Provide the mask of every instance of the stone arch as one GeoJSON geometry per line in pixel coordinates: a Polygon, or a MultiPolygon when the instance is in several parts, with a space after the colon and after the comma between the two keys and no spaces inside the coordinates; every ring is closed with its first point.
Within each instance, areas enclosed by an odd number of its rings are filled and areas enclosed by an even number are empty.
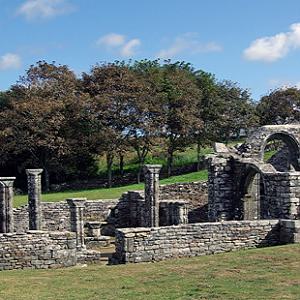
{"type": "Polygon", "coordinates": [[[300,144],[299,140],[300,132],[300,125],[267,125],[269,126],[264,126],[253,132],[249,138],[247,143],[250,147],[252,153],[254,157],[263,163],[263,158],[265,149],[268,142],[273,139],[278,139],[283,141],[287,145],[290,154],[291,164],[295,170],[300,171],[299,156],[300,158],[300,144]]]}
{"type": "Polygon", "coordinates": [[[288,149],[288,156],[284,155],[281,159],[285,158],[286,162],[286,168],[285,166],[286,171],[289,171],[293,169],[297,171],[300,171],[299,158],[300,146],[298,141],[295,137],[295,136],[286,132],[276,132],[278,133],[271,134],[264,142],[262,149],[262,160],[264,154],[267,143],[272,140],[282,140],[286,145],[288,149]]]}

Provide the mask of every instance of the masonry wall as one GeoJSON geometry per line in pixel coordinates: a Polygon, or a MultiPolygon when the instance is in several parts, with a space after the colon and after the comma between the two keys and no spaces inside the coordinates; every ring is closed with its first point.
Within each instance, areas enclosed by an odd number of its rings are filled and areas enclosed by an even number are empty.
{"type": "Polygon", "coordinates": [[[218,253],[226,251],[232,251],[251,248],[271,246],[280,244],[280,226],[278,220],[262,220],[258,221],[236,221],[205,223],[199,223],[174,226],[151,228],[129,228],[116,230],[116,258],[119,263],[127,263],[150,262],[160,261],[172,258],[187,257],[218,253]]]}
{"type": "Polygon", "coordinates": [[[21,269],[34,269],[57,268],[68,267],[76,265],[76,234],[71,232],[51,232],[31,231],[26,234],[24,233],[12,233],[0,234],[0,271],[4,270],[21,269]]]}
{"type": "MultiPolygon", "coordinates": [[[[85,223],[95,221],[104,223],[102,227],[102,234],[107,235],[114,235],[115,228],[137,227],[143,225],[144,197],[144,191],[129,191],[128,193],[124,193],[120,199],[86,201],[84,213],[85,223]]],[[[172,200],[173,208],[177,201],[179,206],[182,201],[189,201],[188,214],[189,222],[207,221],[207,181],[196,182],[176,184],[164,185],[160,186],[160,198],[164,200],[172,200]]],[[[41,205],[42,222],[41,229],[48,231],[70,231],[70,214],[69,207],[66,201],[58,202],[42,202],[41,205]]],[[[19,232],[25,232],[29,229],[28,210],[28,205],[14,209],[14,231],[19,232]]],[[[164,224],[163,220],[160,224],[164,224]]]]}
{"type": "Polygon", "coordinates": [[[230,159],[219,157],[217,157],[209,162],[208,192],[210,201],[208,203],[208,220],[212,222],[217,221],[233,220],[235,213],[234,205],[235,193],[235,181],[233,165],[230,159]]]}
{"type": "Polygon", "coordinates": [[[204,222],[208,221],[208,181],[199,181],[197,182],[177,183],[166,185],[160,185],[160,200],[178,200],[189,201],[188,212],[188,219],[189,223],[204,222]]]}
{"type": "Polygon", "coordinates": [[[265,194],[264,200],[266,204],[265,206],[268,207],[268,218],[296,219],[300,219],[300,201],[299,203],[300,195],[300,172],[286,173],[284,173],[263,174],[265,183],[265,194]]]}
{"type": "MultiPolygon", "coordinates": [[[[42,225],[41,230],[50,231],[71,231],[70,212],[69,206],[65,200],[60,202],[41,202],[42,221],[42,225]]],[[[91,201],[86,201],[85,206],[84,214],[85,222],[89,222],[93,221],[104,222],[108,224],[106,226],[108,231],[114,230],[114,225],[116,221],[115,211],[118,206],[119,200],[115,199],[111,200],[91,201]],[[113,229],[108,228],[113,225],[113,229]]],[[[29,229],[28,209],[28,205],[25,205],[14,210],[15,230],[17,232],[25,232],[29,229]]]]}

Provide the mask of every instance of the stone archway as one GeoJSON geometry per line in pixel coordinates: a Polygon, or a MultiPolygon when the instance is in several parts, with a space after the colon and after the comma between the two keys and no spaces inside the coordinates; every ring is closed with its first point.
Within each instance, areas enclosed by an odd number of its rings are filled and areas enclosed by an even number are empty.
{"type": "Polygon", "coordinates": [[[264,198],[264,185],[262,173],[256,168],[252,166],[247,166],[247,170],[246,173],[245,178],[242,184],[242,192],[240,202],[241,218],[245,220],[254,220],[261,219],[261,210],[265,210],[264,206],[263,196],[264,198]]]}
{"type": "Polygon", "coordinates": [[[289,162],[293,169],[300,172],[300,165],[299,161],[300,155],[300,125],[267,125],[269,126],[264,126],[252,133],[247,142],[254,159],[255,158],[259,160],[259,161],[263,162],[264,154],[265,149],[268,142],[274,139],[282,140],[287,146],[289,153],[289,162]]]}
{"type": "Polygon", "coordinates": [[[300,171],[299,158],[299,144],[294,136],[286,133],[278,132],[280,133],[275,133],[269,136],[265,141],[263,145],[263,154],[267,146],[270,141],[281,141],[283,145],[282,146],[277,153],[273,156],[273,160],[268,161],[268,163],[272,164],[277,171],[289,172],[290,171],[300,171]]]}

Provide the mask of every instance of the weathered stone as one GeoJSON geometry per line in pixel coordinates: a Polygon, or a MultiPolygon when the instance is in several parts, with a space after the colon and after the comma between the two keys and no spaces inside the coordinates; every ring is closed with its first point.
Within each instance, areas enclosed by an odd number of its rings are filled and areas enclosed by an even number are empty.
{"type": "Polygon", "coordinates": [[[145,179],[145,227],[159,227],[159,173],[162,165],[144,165],[143,167],[145,179]]]}
{"type": "Polygon", "coordinates": [[[7,232],[13,232],[14,230],[14,226],[13,205],[13,185],[15,178],[16,177],[0,177],[0,232],[4,233],[7,232]]]}
{"type": "Polygon", "coordinates": [[[26,171],[28,183],[28,187],[29,209],[29,229],[34,230],[40,230],[41,228],[41,178],[41,174],[43,171],[43,169],[27,169],[26,171]]]}
{"type": "Polygon", "coordinates": [[[71,228],[73,232],[76,232],[76,237],[77,249],[81,251],[86,249],[84,242],[84,226],[83,215],[83,211],[85,207],[86,198],[69,198],[71,199],[67,199],[67,203],[68,203],[70,207],[71,221],[71,228]]]}

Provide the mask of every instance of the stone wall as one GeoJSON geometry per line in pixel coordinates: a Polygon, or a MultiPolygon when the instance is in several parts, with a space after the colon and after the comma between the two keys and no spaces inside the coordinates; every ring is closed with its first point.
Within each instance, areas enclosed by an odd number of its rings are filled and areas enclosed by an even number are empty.
{"type": "MultiPolygon", "coordinates": [[[[41,202],[41,230],[50,231],[71,231],[70,212],[69,206],[65,200],[60,202],[41,202]]],[[[84,216],[85,222],[96,221],[106,223],[107,231],[114,231],[114,227],[116,220],[115,211],[118,206],[119,200],[114,199],[112,200],[104,200],[86,201],[85,205],[84,216]],[[111,226],[113,229],[110,229],[111,226]]],[[[14,228],[16,232],[25,232],[29,229],[28,209],[28,205],[26,205],[15,209],[14,210],[15,228],[14,228]]]]}
{"type": "Polygon", "coordinates": [[[165,185],[160,185],[160,200],[178,200],[189,201],[188,214],[188,219],[189,223],[204,222],[208,221],[208,181],[199,181],[197,182],[177,183],[165,185]]]}
{"type": "Polygon", "coordinates": [[[291,219],[300,219],[300,188],[299,190],[300,182],[300,172],[293,172],[291,173],[285,172],[283,173],[263,174],[264,178],[264,182],[265,194],[262,200],[265,204],[268,209],[268,218],[272,218],[291,219]]]}
{"type": "MultiPolygon", "coordinates": [[[[103,235],[114,235],[115,228],[137,227],[143,225],[144,215],[144,191],[130,191],[123,194],[120,199],[90,200],[86,201],[85,205],[84,216],[85,223],[95,221],[103,223],[101,231],[103,235]]],[[[176,208],[182,206],[184,201],[189,201],[188,210],[188,222],[192,222],[207,221],[207,181],[199,181],[201,182],[180,183],[160,186],[160,199],[162,199],[161,208],[165,214],[166,208],[170,208],[176,212],[176,208]],[[166,201],[170,201],[170,205],[166,205],[166,201]]],[[[41,230],[52,231],[70,231],[70,210],[66,201],[58,202],[41,202],[41,230]]],[[[28,208],[28,204],[14,209],[14,231],[19,232],[25,232],[29,229],[28,208]]],[[[167,225],[166,221],[162,219],[160,222],[161,225],[167,225]]]]}
{"type": "Polygon", "coordinates": [[[205,223],[199,223],[174,226],[151,228],[134,228],[118,229],[116,232],[116,250],[115,259],[120,263],[154,262],[172,258],[187,257],[218,253],[226,251],[231,251],[259,247],[271,246],[280,244],[280,224],[278,220],[261,220],[259,221],[236,221],[205,223]]]}
{"type": "Polygon", "coordinates": [[[68,267],[76,265],[76,234],[71,232],[52,232],[30,231],[27,233],[8,233],[0,234],[0,271],[4,270],[21,269],[34,269],[57,268],[68,267]]]}

